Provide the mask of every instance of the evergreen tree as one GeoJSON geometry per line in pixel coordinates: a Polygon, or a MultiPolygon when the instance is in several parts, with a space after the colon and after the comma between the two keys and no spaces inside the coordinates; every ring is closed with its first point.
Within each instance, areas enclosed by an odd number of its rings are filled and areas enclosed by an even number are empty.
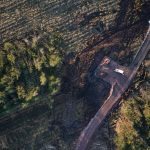
{"type": "Polygon", "coordinates": [[[61,61],[63,54],[62,47],[61,49],[62,39],[57,35],[53,35],[49,33],[40,33],[35,36],[33,34],[28,40],[28,38],[12,42],[5,42],[0,53],[0,110],[3,111],[16,104],[29,102],[35,98],[39,97],[40,95],[45,93],[54,94],[58,92],[60,83],[58,72],[59,67],[61,63],[61,61]]]}

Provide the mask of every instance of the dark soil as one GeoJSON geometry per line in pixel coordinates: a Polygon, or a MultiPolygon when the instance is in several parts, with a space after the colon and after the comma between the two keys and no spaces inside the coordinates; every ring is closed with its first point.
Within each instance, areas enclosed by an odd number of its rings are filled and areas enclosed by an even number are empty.
{"type": "MultiPolygon", "coordinates": [[[[104,101],[109,91],[109,85],[100,80],[93,79],[93,73],[97,66],[105,55],[109,56],[119,63],[126,65],[130,63],[136,50],[141,44],[148,25],[147,21],[149,12],[148,2],[142,6],[142,9],[139,16],[132,12],[133,8],[130,0],[116,1],[111,0],[107,2],[101,1],[99,5],[102,9],[106,11],[104,14],[99,11],[97,13],[97,6],[92,1],[92,4],[88,5],[91,1],[73,1],[75,2],[69,1],[66,6],[66,1],[57,1],[47,4],[40,0],[35,2],[25,1],[20,2],[17,7],[15,2],[4,4],[2,6],[2,19],[9,21],[1,25],[2,37],[0,37],[1,42],[6,39],[13,39],[27,36],[30,33],[29,29],[33,29],[36,28],[36,24],[41,24],[46,30],[51,31],[54,27],[54,31],[58,31],[62,32],[67,45],[66,49],[70,48],[70,51],[75,51],[64,59],[64,61],[61,72],[62,80],[61,92],[54,97],[54,103],[52,111],[49,107],[47,100],[40,104],[34,106],[30,108],[7,115],[0,119],[0,149],[17,150],[23,149],[28,150],[34,149],[39,150],[57,149],[58,150],[72,150],[80,133],[104,101]],[[113,19],[109,15],[116,11],[117,15],[113,19]],[[15,9],[19,7],[19,12],[25,12],[17,14],[13,9],[15,9]],[[98,26],[98,33],[95,33],[95,27],[97,31],[98,26]],[[114,9],[119,6],[120,10],[114,9]],[[102,17],[104,26],[102,28],[102,17]],[[60,9],[60,4],[62,4],[62,9],[60,9]],[[74,8],[78,8],[77,13],[74,8]],[[137,20],[133,17],[138,16],[137,20]],[[129,18],[132,14],[133,18],[129,18]],[[94,16],[94,20],[90,18],[94,16]],[[78,21],[79,17],[82,21],[78,21]],[[17,24],[13,24],[18,20],[17,24]],[[67,21],[71,19],[71,23],[67,21]],[[62,18],[59,22],[59,17],[62,18]],[[32,12],[34,16],[32,19],[32,12]],[[70,30],[73,25],[74,28],[70,30]],[[85,12],[82,10],[86,9],[85,12]],[[95,13],[92,12],[93,9],[95,13]],[[85,13],[86,15],[81,15],[85,13]],[[125,3],[126,9],[124,6],[125,3]],[[17,18],[18,15],[19,21],[17,18]]],[[[101,148],[107,150],[112,149],[112,134],[108,120],[107,118],[102,127],[97,131],[89,149],[92,150],[97,150],[101,148]]]]}

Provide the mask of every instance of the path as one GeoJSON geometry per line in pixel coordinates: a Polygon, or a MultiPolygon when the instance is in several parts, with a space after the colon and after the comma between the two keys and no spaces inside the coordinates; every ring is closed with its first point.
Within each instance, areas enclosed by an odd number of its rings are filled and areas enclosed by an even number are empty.
{"type": "Polygon", "coordinates": [[[85,150],[92,136],[96,130],[102,123],[103,121],[106,117],[119,102],[121,95],[123,94],[130,84],[142,62],[144,59],[150,48],[150,25],[144,41],[142,44],[142,45],[138,51],[135,58],[131,64],[128,68],[126,67],[121,66],[116,63],[109,58],[105,57],[101,63],[98,67],[96,71],[95,76],[98,77],[103,78],[104,81],[109,82],[112,86],[111,91],[110,89],[110,94],[105,102],[95,115],[91,120],[87,126],[82,132],[79,138],[77,143],[76,150],[85,150]],[[119,72],[120,70],[120,74],[119,72]]]}

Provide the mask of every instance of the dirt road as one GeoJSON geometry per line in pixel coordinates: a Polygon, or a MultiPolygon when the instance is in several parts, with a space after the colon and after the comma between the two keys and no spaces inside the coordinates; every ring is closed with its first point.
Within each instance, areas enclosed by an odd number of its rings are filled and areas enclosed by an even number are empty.
{"type": "Polygon", "coordinates": [[[85,150],[92,136],[96,130],[102,123],[103,121],[106,117],[119,102],[121,96],[132,82],[132,80],[136,74],[137,71],[145,57],[148,52],[150,48],[150,26],[149,28],[144,41],[143,41],[142,45],[138,51],[133,61],[129,67],[128,68],[124,67],[118,65],[110,59],[109,58],[105,58],[99,66],[97,76],[101,77],[101,74],[106,73],[108,74],[103,78],[103,79],[108,82],[112,85],[112,87],[110,91],[110,94],[105,102],[98,111],[95,115],[91,120],[87,126],[82,132],[79,138],[77,143],[76,150],[85,150]],[[114,72],[117,69],[123,71],[123,74],[114,72]],[[108,71],[105,70],[108,69],[108,71]],[[114,68],[113,70],[111,69],[114,68]]]}

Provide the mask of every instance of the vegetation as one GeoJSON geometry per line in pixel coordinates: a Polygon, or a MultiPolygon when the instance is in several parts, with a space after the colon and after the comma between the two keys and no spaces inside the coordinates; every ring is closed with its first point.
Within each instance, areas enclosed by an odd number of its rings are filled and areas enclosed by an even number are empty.
{"type": "Polygon", "coordinates": [[[54,34],[45,33],[40,33],[33,35],[27,39],[10,42],[4,42],[0,52],[0,112],[7,110],[16,105],[23,103],[28,103],[34,100],[37,100],[40,96],[46,94],[44,93],[55,94],[59,89],[60,82],[59,77],[59,66],[60,66],[63,54],[61,47],[63,41],[58,35],[54,34]]]}
{"type": "Polygon", "coordinates": [[[116,129],[115,127],[116,133],[115,142],[118,150],[141,150],[143,149],[148,150],[150,147],[150,96],[149,89],[145,90],[142,90],[141,94],[134,96],[131,97],[125,102],[124,103],[120,110],[119,114],[119,118],[117,120],[116,125],[116,129]]]}

